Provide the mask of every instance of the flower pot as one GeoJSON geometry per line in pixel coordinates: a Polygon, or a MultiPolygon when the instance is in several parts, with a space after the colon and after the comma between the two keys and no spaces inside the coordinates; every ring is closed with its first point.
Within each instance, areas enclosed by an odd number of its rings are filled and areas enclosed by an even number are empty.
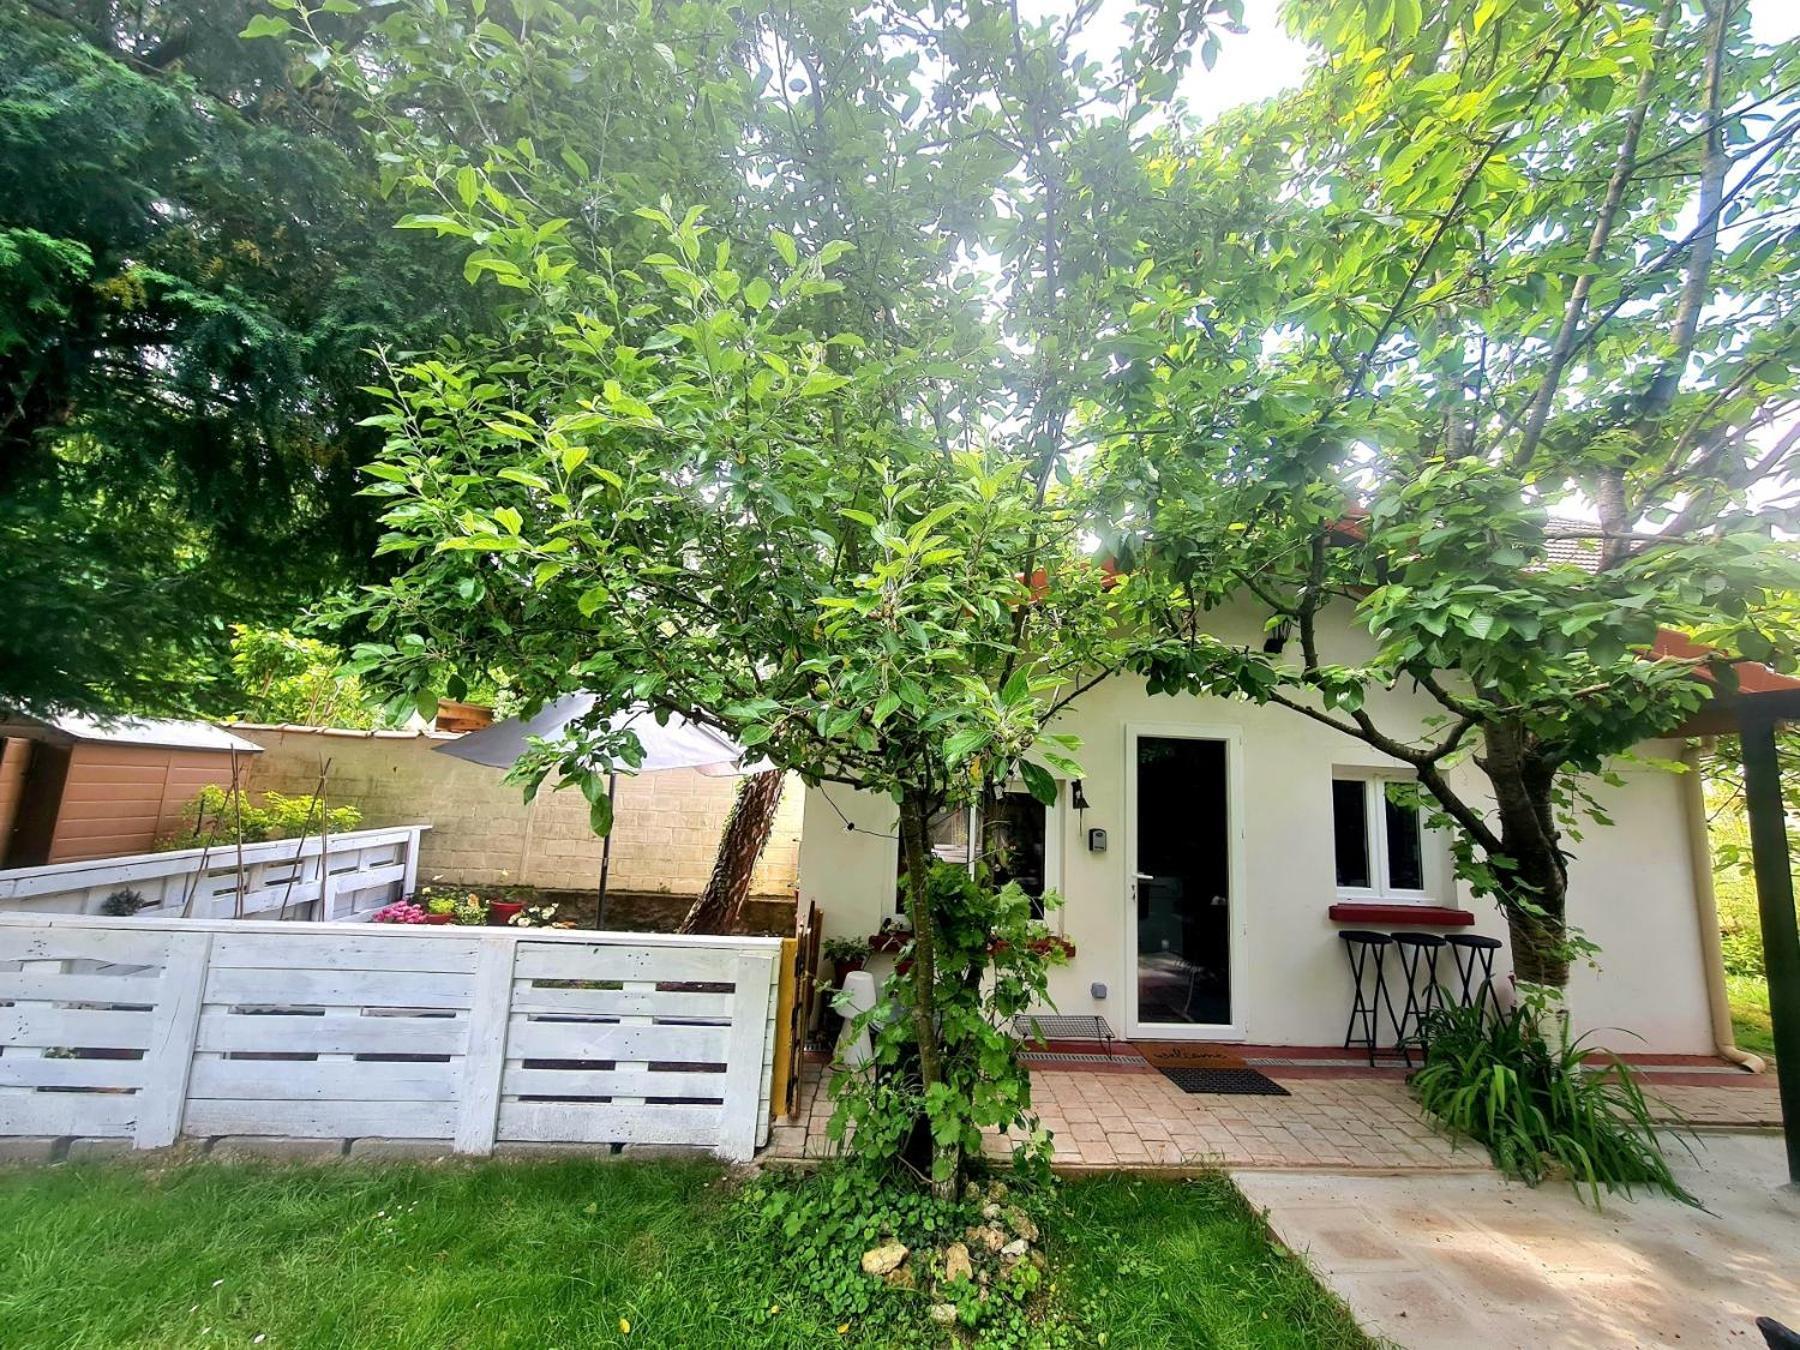
{"type": "Polygon", "coordinates": [[[454,923],[456,917],[452,914],[437,914],[427,913],[422,922],[429,925],[450,925],[454,923]]]}
{"type": "Polygon", "coordinates": [[[487,914],[487,923],[492,926],[507,926],[512,918],[524,909],[524,902],[502,902],[496,901],[489,904],[487,914]]]}

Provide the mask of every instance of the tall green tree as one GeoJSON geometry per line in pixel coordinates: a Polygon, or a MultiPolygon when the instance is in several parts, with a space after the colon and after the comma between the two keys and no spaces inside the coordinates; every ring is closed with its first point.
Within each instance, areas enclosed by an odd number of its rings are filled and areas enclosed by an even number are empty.
{"type": "MultiPolygon", "coordinates": [[[[528,702],[579,689],[598,696],[590,722],[522,767],[534,785],[555,771],[588,793],[597,831],[610,827],[606,770],[635,762],[635,741],[607,730],[607,718],[638,702],[714,726],[803,777],[891,795],[899,804],[913,938],[911,976],[895,989],[911,1031],[903,1097],[931,1124],[937,1184],[950,1187],[984,1127],[1020,1124],[1030,1099],[1006,1034],[971,1010],[989,954],[961,888],[928,886],[929,817],[1018,775],[1048,799],[1075,746],[1044,728],[1055,711],[1120,662],[1119,587],[1088,556],[1082,521],[1069,511],[1072,414],[1112,373],[1136,258],[1113,225],[1143,180],[1131,157],[1141,115],[1168,86],[1079,58],[1079,17],[1036,25],[988,4],[878,11],[828,0],[756,13],[696,6],[592,34],[584,11],[534,6],[531,19],[404,6],[327,65],[364,106],[416,226],[442,236],[474,285],[507,291],[505,324],[392,367],[383,459],[372,469],[399,575],[372,593],[364,615],[380,632],[361,654],[370,673],[426,697],[484,667],[501,667],[528,702]],[[528,60],[534,86],[554,87],[621,50],[632,69],[665,75],[682,124],[734,129],[733,193],[642,201],[631,214],[646,237],[620,238],[606,219],[561,207],[592,162],[562,153],[563,122],[545,113],[479,141],[444,143],[409,112],[414,69],[462,89],[476,106],[519,110],[511,65],[528,60]],[[395,62],[365,59],[369,40],[394,44],[395,62]],[[939,968],[938,935],[954,930],[954,962],[939,968]]],[[[301,51],[331,47],[319,14],[288,6],[276,17],[301,51]]]]}
{"type": "Polygon", "coordinates": [[[1093,417],[1110,545],[1139,576],[1149,639],[1137,660],[1156,689],[1238,694],[1290,708],[1408,764],[1457,842],[1461,874],[1504,907],[1520,979],[1561,987],[1572,951],[1568,862],[1589,804],[1580,782],[1641,740],[1671,731],[1708,695],[1693,659],[1656,658],[1658,627],[1684,630],[1727,656],[1788,662],[1796,635],[1775,593],[1793,585],[1794,551],[1769,536],[1792,525],[1790,483],[1800,442],[1794,203],[1800,196],[1795,46],[1758,47],[1738,0],[1611,5],[1582,0],[1457,0],[1432,6],[1296,0],[1286,14],[1318,54],[1302,90],[1190,137],[1171,133],[1156,164],[1171,206],[1148,222],[1142,324],[1160,334],[1156,352],[1123,373],[1093,417]],[[1207,635],[1204,611],[1230,599],[1262,609],[1272,641],[1240,650],[1207,635]],[[1435,722],[1378,709],[1373,692],[1414,687],[1437,705],[1435,722]],[[1346,626],[1367,633],[1367,658],[1329,640],[1346,626]]]}
{"type": "Polygon", "coordinates": [[[417,241],[395,235],[378,216],[375,165],[290,78],[282,54],[237,38],[250,10],[234,0],[175,0],[139,5],[45,1],[0,12],[0,586],[10,598],[0,629],[0,699],[19,705],[151,711],[214,706],[232,620],[287,620],[321,593],[367,574],[375,533],[356,472],[378,441],[355,423],[369,411],[370,345],[421,340],[457,312],[466,323],[472,298],[419,265],[417,241]]]}

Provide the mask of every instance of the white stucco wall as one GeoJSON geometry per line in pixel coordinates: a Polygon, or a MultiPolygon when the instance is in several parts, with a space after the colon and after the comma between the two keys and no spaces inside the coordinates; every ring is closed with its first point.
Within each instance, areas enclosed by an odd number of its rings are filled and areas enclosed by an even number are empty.
{"type": "MultiPolygon", "coordinates": [[[[1386,758],[1355,740],[1287,710],[1216,699],[1148,695],[1139,680],[1120,678],[1103,683],[1066,712],[1056,728],[1082,737],[1086,812],[1069,810],[1066,784],[1057,821],[1064,906],[1051,920],[1078,948],[1072,963],[1053,974],[1052,994],[1060,1012],[1103,1015],[1119,1033],[1127,1028],[1126,994],[1136,968],[1126,944],[1128,892],[1127,731],[1212,733],[1229,739],[1236,768],[1234,905],[1238,947],[1234,970],[1234,1037],[1251,1043],[1315,1045],[1342,1043],[1351,981],[1338,930],[1326,912],[1336,897],[1330,785],[1334,767],[1383,766],[1386,758]],[[1109,833],[1106,853],[1088,852],[1085,831],[1098,827],[1109,833]],[[1109,986],[1103,1000],[1089,991],[1096,982],[1109,986]]],[[[1599,1040],[1618,1049],[1706,1053],[1711,1043],[1680,782],[1666,770],[1626,767],[1624,787],[1593,789],[1616,825],[1591,825],[1573,848],[1571,920],[1600,945],[1599,971],[1581,967],[1572,978],[1569,1002],[1578,1027],[1607,1029],[1599,1040]]],[[[894,901],[896,809],[890,801],[829,784],[807,792],[799,863],[801,899],[821,905],[829,935],[868,935],[894,901]],[[860,827],[848,831],[839,810],[860,827]]],[[[1434,899],[1475,913],[1473,931],[1505,938],[1505,925],[1491,902],[1473,901],[1454,884],[1447,847],[1428,839],[1425,882],[1434,899]]],[[[1383,726],[1432,714],[1436,705],[1398,692],[1370,705],[1383,726]]],[[[1646,752],[1674,758],[1674,745],[1646,746],[1646,752]]]]}

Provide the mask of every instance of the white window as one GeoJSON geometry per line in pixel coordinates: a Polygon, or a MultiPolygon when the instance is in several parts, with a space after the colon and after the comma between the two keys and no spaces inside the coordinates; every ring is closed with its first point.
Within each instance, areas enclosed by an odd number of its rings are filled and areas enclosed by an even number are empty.
{"type": "Polygon", "coordinates": [[[1332,781],[1333,813],[1337,891],[1344,896],[1420,903],[1428,900],[1425,875],[1426,855],[1423,829],[1418,809],[1405,800],[1406,784],[1394,778],[1340,773],[1332,781]]]}
{"type": "MultiPolygon", "coordinates": [[[[1048,806],[1033,798],[1016,779],[996,797],[992,816],[979,824],[992,882],[999,887],[1015,879],[1032,899],[1034,917],[1044,918],[1043,897],[1045,891],[1060,889],[1059,861],[1060,817],[1058,806],[1048,806]]],[[[970,828],[975,823],[970,808],[956,807],[932,816],[926,828],[935,860],[962,865],[968,863],[970,828]]],[[[906,913],[907,895],[903,884],[896,887],[895,913],[906,913]]],[[[896,845],[896,876],[903,875],[906,860],[896,845]]]]}

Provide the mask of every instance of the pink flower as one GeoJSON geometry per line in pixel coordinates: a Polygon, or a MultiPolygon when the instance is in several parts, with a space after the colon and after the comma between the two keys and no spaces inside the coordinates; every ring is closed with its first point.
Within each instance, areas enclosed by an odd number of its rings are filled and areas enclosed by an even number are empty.
{"type": "Polygon", "coordinates": [[[371,914],[371,922],[397,924],[422,924],[425,919],[425,911],[420,906],[402,900],[383,907],[371,914]]]}

